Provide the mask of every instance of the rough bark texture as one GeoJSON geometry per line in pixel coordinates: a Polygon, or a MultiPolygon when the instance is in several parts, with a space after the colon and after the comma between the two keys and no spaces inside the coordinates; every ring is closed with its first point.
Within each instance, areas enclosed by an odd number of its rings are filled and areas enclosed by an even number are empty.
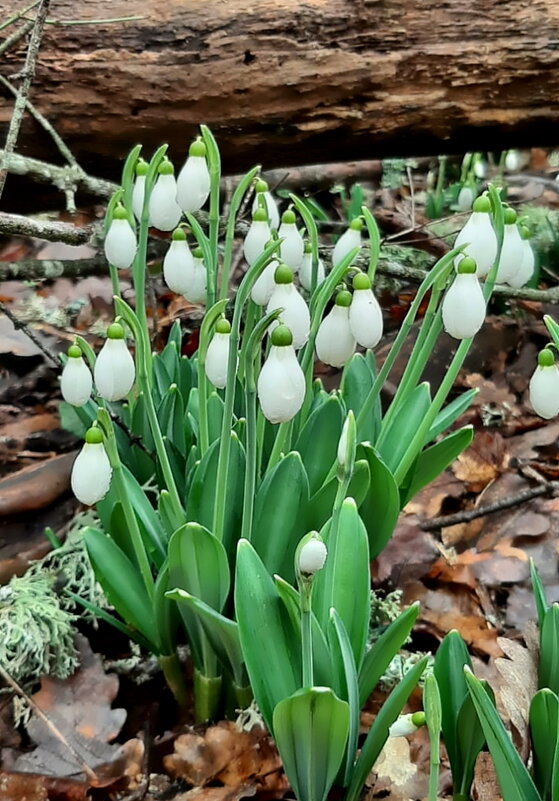
{"type": "MultiPolygon", "coordinates": [[[[149,152],[162,141],[171,142],[171,156],[180,161],[199,121],[209,124],[218,138],[227,172],[237,172],[259,160],[269,167],[333,160],[508,147],[523,144],[556,144],[559,109],[559,0],[256,0],[57,0],[51,7],[52,17],[63,20],[143,15],[143,20],[123,23],[46,27],[31,100],[59,130],[84,166],[96,174],[113,174],[115,161],[139,140],[149,152]]],[[[20,139],[20,151],[40,157],[53,157],[48,135],[28,121],[20,139]]],[[[22,65],[25,43],[4,55],[1,70],[9,77],[22,65]]],[[[6,92],[0,107],[0,123],[5,130],[13,104],[6,92]]],[[[23,6],[23,0],[3,0],[2,19],[23,6]]]]}

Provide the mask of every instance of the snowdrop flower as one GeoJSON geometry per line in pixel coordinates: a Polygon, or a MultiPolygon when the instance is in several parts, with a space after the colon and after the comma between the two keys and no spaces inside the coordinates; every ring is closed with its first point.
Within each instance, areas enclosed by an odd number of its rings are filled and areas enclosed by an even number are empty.
{"type": "Polygon", "coordinates": [[[258,208],[253,212],[252,221],[243,244],[243,250],[245,259],[251,267],[263,252],[271,237],[271,233],[266,212],[263,208],[258,208]]]}
{"type": "Polygon", "coordinates": [[[461,188],[457,200],[457,209],[461,212],[469,211],[472,207],[474,199],[474,192],[472,188],[469,184],[464,184],[461,188]]]}
{"type": "Polygon", "coordinates": [[[476,154],[474,157],[473,171],[475,176],[480,180],[484,180],[486,176],[487,172],[487,162],[482,158],[480,154],[476,154]]]}
{"type": "Polygon", "coordinates": [[[220,318],[216,324],[214,335],[207,349],[205,365],[205,372],[208,379],[214,386],[220,389],[225,388],[227,382],[228,364],[230,348],[230,337],[231,327],[229,321],[224,318],[220,318]]]}
{"type": "Polygon", "coordinates": [[[177,228],[173,233],[170,245],[163,262],[163,274],[165,282],[171,291],[186,296],[194,283],[194,260],[186,239],[186,232],[181,228],[177,228]]]}
{"type": "Polygon", "coordinates": [[[513,208],[506,208],[504,211],[504,235],[497,277],[498,283],[509,283],[509,279],[513,279],[520,267],[523,256],[523,246],[517,224],[517,215],[513,208]]]}
{"type": "Polygon", "coordinates": [[[374,348],[381,339],[383,331],[383,320],[381,308],[372,290],[369,276],[361,272],[354,275],[353,286],[354,291],[349,311],[349,322],[351,333],[358,344],[365,348],[374,348]]]}
{"type": "Polygon", "coordinates": [[[131,389],[135,379],[135,368],[134,361],[127,347],[124,337],[124,328],[118,323],[113,323],[108,328],[106,341],[96,359],[94,370],[94,379],[98,394],[107,401],[116,401],[125,398],[131,389]]]}
{"type": "Polygon", "coordinates": [[[185,212],[195,212],[201,209],[209,196],[211,184],[210,176],[206,158],[206,146],[199,136],[190,146],[188,157],[179,174],[177,181],[177,189],[176,198],[179,206],[185,212]]]}
{"type": "Polygon", "coordinates": [[[338,368],[343,366],[353,354],[356,346],[356,342],[351,330],[349,322],[349,309],[352,298],[351,293],[345,289],[337,294],[334,307],[322,321],[318,330],[316,341],[316,350],[318,359],[324,363],[338,368]]]}
{"type": "Polygon", "coordinates": [[[273,331],[281,322],[290,329],[293,340],[293,349],[298,350],[308,341],[310,330],[310,313],[307,304],[296,288],[293,282],[293,272],[286,264],[280,264],[276,269],[274,278],[275,286],[266,308],[266,314],[276,309],[282,309],[278,323],[277,319],[270,325],[269,332],[273,331]]]}
{"type": "Polygon", "coordinates": [[[356,425],[353,411],[349,410],[344,423],[338,445],[337,454],[337,459],[338,465],[342,470],[348,466],[352,467],[355,458],[356,442],[356,425]]]}
{"type": "Polygon", "coordinates": [[[158,178],[152,190],[149,200],[149,216],[150,224],[162,231],[170,231],[176,228],[182,216],[182,212],[176,200],[177,186],[174,174],[174,167],[167,157],[164,157],[158,169],[158,178]]]}
{"type": "Polygon", "coordinates": [[[261,179],[256,182],[255,189],[255,196],[252,209],[253,212],[262,207],[260,197],[263,200],[265,209],[267,213],[270,228],[277,230],[280,224],[280,220],[278,208],[276,201],[268,189],[268,183],[261,179]]]}
{"type": "Polygon", "coordinates": [[[291,331],[284,325],[279,325],[271,334],[271,347],[267,358],[259,374],[257,385],[257,391],[260,404],[264,417],[272,423],[282,423],[291,420],[301,408],[305,399],[306,384],[304,375],[293,348],[291,331]]]}
{"type": "Polygon", "coordinates": [[[148,170],[148,164],[144,159],[140,158],[137,163],[135,170],[136,177],[135,180],[132,195],[132,207],[134,214],[138,221],[141,221],[143,210],[145,194],[145,189],[146,177],[148,170]]]}
{"type": "Polygon", "coordinates": [[[491,204],[489,198],[484,195],[475,200],[473,204],[473,212],[457,237],[454,246],[458,247],[467,243],[465,251],[454,260],[455,268],[465,256],[471,257],[477,264],[477,274],[480,279],[488,274],[497,256],[497,238],[491,222],[491,204]]]}
{"type": "Polygon", "coordinates": [[[505,168],[508,172],[516,172],[519,168],[521,164],[521,156],[518,150],[511,149],[507,151],[504,164],[505,168]]]}
{"type": "Polygon", "coordinates": [[[278,233],[279,238],[284,240],[280,246],[280,257],[295,273],[299,268],[303,259],[304,249],[304,240],[296,225],[296,217],[294,212],[290,208],[283,213],[278,233]]]}
{"type": "Polygon", "coordinates": [[[361,232],[363,225],[362,219],[359,216],[351,221],[349,228],[341,235],[335,245],[332,257],[332,262],[334,268],[354,249],[361,247],[362,241],[361,232]]]}
{"type": "Polygon", "coordinates": [[[474,336],[481,327],[485,319],[486,304],[480,284],[476,274],[476,265],[474,260],[469,257],[465,257],[458,266],[457,274],[452,284],[445,294],[442,304],[442,317],[445,330],[453,337],[459,339],[468,339],[474,336]]]}
{"type": "Polygon", "coordinates": [[[389,727],[389,736],[394,737],[406,736],[414,733],[422,726],[426,724],[426,717],[424,711],[420,711],[413,713],[399,716],[395,722],[389,727]]]}
{"type": "Polygon", "coordinates": [[[280,263],[275,257],[264,269],[252,287],[251,292],[251,298],[254,303],[260,306],[266,306],[275,288],[275,272],[280,263]]]}
{"type": "Polygon", "coordinates": [[[91,373],[82,356],[82,352],[78,345],[75,344],[70,346],[67,353],[68,358],[61,375],[61,392],[65,401],[73,406],[80,407],[86,404],[91,395],[93,384],[93,379],[91,373]]]}
{"type": "Polygon", "coordinates": [[[529,389],[530,402],[536,414],[545,419],[549,419],[559,414],[559,369],[555,361],[553,352],[547,348],[538,353],[538,365],[530,380],[529,389]]]}
{"type": "Polygon", "coordinates": [[[520,257],[520,264],[515,274],[509,278],[508,282],[511,287],[515,288],[519,288],[525,285],[533,275],[535,267],[535,255],[530,242],[530,230],[525,226],[520,226],[520,233],[522,244],[522,249],[520,257]]]}
{"type": "Polygon", "coordinates": [[[323,568],[327,557],[327,549],[318,532],[313,532],[309,537],[305,537],[303,542],[297,550],[297,571],[305,578],[309,579],[317,572],[323,568]]]}
{"type": "MultiPolygon", "coordinates": [[[[299,279],[301,284],[306,290],[310,292],[312,288],[312,246],[310,242],[305,242],[304,247],[304,253],[299,272],[299,279]]],[[[323,261],[319,257],[317,268],[317,275],[316,286],[318,287],[325,279],[325,269],[323,261]]]]}
{"type": "Polygon", "coordinates": [[[128,220],[128,215],[124,207],[120,203],[115,206],[112,220],[105,239],[104,246],[105,257],[109,263],[118,269],[128,269],[132,264],[136,255],[137,245],[136,235],[128,220]]]}
{"type": "Polygon", "coordinates": [[[201,248],[197,248],[192,252],[193,260],[193,277],[192,282],[185,296],[191,303],[205,303],[207,296],[207,273],[203,258],[203,252],[201,248]]]}
{"type": "Polygon", "coordinates": [[[100,429],[95,426],[86,431],[85,438],[85,443],[73,464],[71,476],[71,487],[74,494],[79,501],[85,505],[92,506],[104,498],[108,491],[111,483],[112,469],[103,444],[103,435],[100,429]]]}

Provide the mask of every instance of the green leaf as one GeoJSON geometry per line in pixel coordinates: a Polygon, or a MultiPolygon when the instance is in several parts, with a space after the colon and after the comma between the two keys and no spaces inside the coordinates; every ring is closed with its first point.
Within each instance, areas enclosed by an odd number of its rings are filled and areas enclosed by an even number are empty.
{"type": "MultiPolygon", "coordinates": [[[[374,382],[375,377],[367,360],[362,354],[356,352],[345,365],[341,382],[340,392],[347,410],[353,410],[356,417],[356,419],[374,382]]],[[[374,413],[360,426],[357,433],[359,442],[366,441],[375,442],[380,427],[381,417],[380,400],[375,405],[374,413]]]]}
{"type": "Polygon", "coordinates": [[[224,403],[221,397],[214,390],[209,396],[207,404],[208,429],[209,443],[211,444],[220,437],[224,410],[224,403]]]}
{"type": "Polygon", "coordinates": [[[359,511],[366,528],[369,541],[370,559],[374,559],[383,550],[390,540],[397,522],[400,510],[400,495],[397,485],[389,468],[370,444],[362,443],[357,447],[357,459],[363,458],[367,460],[370,472],[370,483],[367,495],[359,507],[359,511]]]}
{"type": "MultiPolygon", "coordinates": [[[[468,693],[459,711],[456,723],[456,733],[460,751],[461,776],[453,776],[456,791],[469,798],[474,777],[476,759],[485,744],[485,736],[470,694],[468,693]]],[[[482,683],[492,701],[494,701],[493,693],[487,682],[482,683]]]]}
{"type": "Polygon", "coordinates": [[[441,705],[441,698],[436,679],[433,673],[425,678],[423,693],[423,704],[429,737],[430,751],[429,796],[429,801],[437,801],[440,763],[440,750],[441,718],[442,714],[441,705]]]}
{"type": "MultiPolygon", "coordinates": [[[[307,505],[305,517],[306,521],[304,525],[305,532],[313,530],[320,530],[330,517],[339,486],[338,478],[334,476],[321,487],[310,499],[307,505]]],[[[370,478],[370,471],[368,461],[364,458],[355,462],[352,476],[345,496],[354,498],[358,507],[363,503],[369,490],[370,478]]]]}
{"type": "MultiPolygon", "coordinates": [[[[179,345],[171,339],[171,333],[169,336],[169,340],[164,348],[159,355],[159,357],[165,366],[173,383],[177,383],[179,368],[179,353],[180,343],[179,345]]],[[[180,328],[180,322],[177,320],[174,325],[179,322],[179,330],[180,328]]]]}
{"type": "Polygon", "coordinates": [[[335,690],[338,696],[349,703],[349,723],[347,744],[341,771],[341,786],[346,787],[349,783],[357,751],[360,716],[359,694],[356,665],[347,631],[340,617],[335,609],[331,609],[328,630],[328,637],[332,656],[333,668],[337,680],[335,690]]]}
{"type": "Polygon", "coordinates": [[[538,624],[541,631],[546,613],[549,607],[544,587],[537,570],[533,559],[530,559],[530,570],[532,589],[534,597],[538,618],[538,624]]]}
{"type": "Polygon", "coordinates": [[[517,753],[509,735],[498,715],[492,701],[479,680],[466,667],[465,672],[465,679],[485,735],[494,764],[502,796],[507,801],[541,801],[539,794],[525,766],[517,753]]]}
{"type": "Polygon", "coordinates": [[[461,709],[468,694],[468,689],[464,676],[464,666],[471,667],[471,661],[465,643],[457,631],[453,630],[442,640],[435,657],[434,671],[441,695],[443,712],[442,719],[442,731],[451,766],[454,784],[457,788],[463,784],[464,769],[463,756],[461,746],[461,732],[458,728],[458,719],[461,709]]]}
{"type": "Polygon", "coordinates": [[[179,392],[176,384],[172,384],[169,389],[164,395],[158,408],[157,415],[159,422],[162,435],[170,440],[177,449],[180,454],[184,457],[192,443],[186,439],[186,428],[184,424],[185,413],[183,400],[179,392]]]}
{"type": "Polygon", "coordinates": [[[377,447],[379,455],[391,472],[395,472],[408,448],[414,436],[417,432],[426,415],[431,402],[430,389],[428,383],[422,383],[413,389],[401,403],[396,414],[394,414],[386,430],[382,434],[377,447]]]}
{"type": "Polygon", "coordinates": [[[147,650],[152,650],[152,646],[145,638],[142,634],[109,613],[104,609],[96,605],[91,603],[77,594],[65,588],[64,592],[71,597],[76,603],[84,608],[97,618],[104,621],[119,631],[131,640],[147,650]]]}
{"type": "Polygon", "coordinates": [[[180,620],[176,604],[166,596],[169,582],[169,572],[168,563],[165,562],[158,574],[155,582],[154,591],[153,604],[155,623],[158,632],[160,649],[161,653],[165,655],[171,655],[175,653],[176,649],[176,644],[177,632],[180,620]]]}
{"type": "Polygon", "coordinates": [[[264,564],[248,541],[241,539],[238,545],[234,596],[236,616],[238,622],[241,645],[255,699],[269,729],[273,731],[273,711],[279,702],[292,695],[300,687],[302,674],[300,643],[296,632],[291,624],[286,608],[264,564]]]}
{"type": "Polygon", "coordinates": [[[474,388],[466,391],[454,399],[438,413],[426,437],[426,442],[432,441],[441,433],[451,426],[470,405],[477,394],[478,390],[474,388]]]}
{"type": "Polygon", "coordinates": [[[328,400],[311,413],[301,431],[294,449],[300,453],[309,481],[309,489],[311,496],[322,486],[336,460],[338,444],[343,424],[343,410],[339,399],[335,396],[330,396],[328,400]]]}
{"type": "Polygon", "coordinates": [[[155,354],[152,358],[153,382],[152,393],[156,406],[164,396],[173,382],[173,377],[169,372],[164,361],[159,354],[155,354]]]}
{"type": "Polygon", "coordinates": [[[546,688],[550,689],[557,694],[559,693],[559,605],[555,603],[546,610],[540,632],[539,689],[546,688]]]}
{"type": "Polygon", "coordinates": [[[273,734],[289,781],[299,801],[325,801],[333,783],[343,758],[348,734],[349,720],[349,708],[347,703],[337,698],[330,688],[315,687],[301,690],[280,702],[273,711],[273,734]]]}

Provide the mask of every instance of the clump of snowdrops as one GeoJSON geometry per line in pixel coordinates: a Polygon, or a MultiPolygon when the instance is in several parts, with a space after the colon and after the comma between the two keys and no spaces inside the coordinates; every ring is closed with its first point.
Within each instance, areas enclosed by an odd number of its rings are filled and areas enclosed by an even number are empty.
{"type": "MultiPolygon", "coordinates": [[[[95,505],[100,524],[82,532],[93,568],[116,614],[98,613],[156,656],[179,704],[186,703],[187,689],[176,645],[187,640],[193,664],[195,712],[200,721],[246,707],[253,697],[278,746],[290,781],[301,801],[323,801],[334,781],[354,801],[408,697],[425,669],[426,658],[415,664],[387,698],[358,754],[359,709],[411,631],[418,607],[405,610],[371,648],[367,644],[370,613],[369,563],[389,542],[401,508],[469,445],[473,434],[470,426],[448,430],[473,400],[475,389],[446,401],[476,332],[481,327],[498,270],[507,214],[494,188],[476,202],[468,236],[428,272],[380,369],[372,350],[382,338],[382,312],[373,292],[380,238],[372,213],[364,206],[327,257],[321,257],[317,224],[307,203],[293,194],[283,214],[255,166],[235,189],[226,219],[220,219],[220,157],[212,134],[204,125],[177,177],[164,145],[147,164],[136,147],[125,162],[122,185],[107,207],[105,249],[115,292],[115,319],[98,356],[80,336],[69,350],[62,377],[62,392],[84,425],[85,443],[73,467],[72,488],[83,504],[95,505]],[[151,352],[145,302],[146,251],[150,226],[171,233],[162,273],[170,289],[205,307],[198,351],[191,359],[181,355],[182,330],[177,320],[161,353],[151,352]],[[381,410],[380,393],[426,298],[429,302],[395,395],[387,410],[381,410]],[[433,390],[421,377],[443,328],[459,342],[442,383],[433,390]],[[229,289],[233,250],[242,200],[254,190],[251,221],[244,239],[245,274],[230,300],[229,289]],[[342,370],[339,390],[328,392],[313,375],[315,357],[342,370]],[[131,268],[136,297],[134,310],[119,294],[118,269],[131,268]],[[483,248],[476,250],[478,235],[485,237],[483,248]]],[[[437,710],[432,681],[427,682],[427,708],[437,710]]]]}

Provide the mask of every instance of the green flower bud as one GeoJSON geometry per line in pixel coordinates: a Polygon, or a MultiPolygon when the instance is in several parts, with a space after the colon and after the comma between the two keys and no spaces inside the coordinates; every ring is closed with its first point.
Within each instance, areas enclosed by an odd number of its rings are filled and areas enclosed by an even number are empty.
{"type": "Polygon", "coordinates": [[[268,188],[268,183],[264,180],[262,179],[258,179],[255,185],[255,191],[256,193],[260,193],[267,192],[269,187],[268,188]]]}
{"type": "Polygon", "coordinates": [[[507,226],[516,223],[517,219],[517,214],[515,210],[509,207],[504,209],[504,222],[507,226]]]}
{"type": "Polygon", "coordinates": [[[531,233],[530,229],[526,226],[522,225],[519,230],[521,238],[524,240],[530,240],[531,238],[531,233]]]}
{"type": "Polygon", "coordinates": [[[258,207],[252,214],[252,220],[256,222],[268,222],[268,215],[266,209],[262,207],[258,207]]]}
{"type": "Polygon", "coordinates": [[[179,227],[173,231],[172,238],[173,241],[186,241],[186,233],[183,228],[179,227]]]}
{"type": "Polygon", "coordinates": [[[352,299],[352,294],[347,290],[342,290],[336,295],[335,302],[335,306],[350,307],[352,299]]]}
{"type": "Polygon", "coordinates": [[[128,220],[128,215],[124,206],[119,202],[115,207],[113,211],[113,220],[128,220]]]}
{"type": "Polygon", "coordinates": [[[538,365],[541,367],[550,367],[554,365],[555,361],[553,352],[550,349],[546,348],[539,352],[538,357],[538,365]]]}
{"type": "Polygon", "coordinates": [[[282,223],[289,224],[295,224],[296,220],[296,215],[291,209],[287,209],[282,215],[281,219],[282,223]]]}
{"type": "Polygon", "coordinates": [[[353,290],[367,290],[371,288],[371,282],[367,274],[360,272],[356,273],[353,279],[353,290]]]}
{"type": "Polygon", "coordinates": [[[165,156],[159,166],[158,171],[159,175],[174,175],[174,169],[173,165],[169,159],[165,156]]]}
{"type": "Polygon", "coordinates": [[[215,328],[215,332],[221,334],[229,334],[231,331],[231,326],[228,320],[224,316],[217,321],[215,328]]]}
{"type": "Polygon", "coordinates": [[[68,349],[67,354],[69,358],[78,358],[82,356],[82,353],[80,347],[76,344],[72,344],[68,349]]]}
{"type": "Polygon", "coordinates": [[[456,271],[460,274],[475,274],[477,270],[477,266],[475,261],[471,257],[465,256],[459,263],[456,271]]]}
{"type": "Polygon", "coordinates": [[[271,342],[273,346],[283,347],[286,346],[291,346],[293,341],[292,334],[290,330],[287,326],[283,325],[279,325],[271,332],[271,342]]]}
{"type": "Polygon", "coordinates": [[[203,259],[204,255],[202,248],[198,247],[196,247],[192,252],[193,257],[199,259],[203,259]]]}
{"type": "Polygon", "coordinates": [[[276,284],[291,284],[293,281],[293,271],[285,264],[281,263],[276,269],[274,275],[274,279],[276,284]]]}
{"type": "Polygon", "coordinates": [[[189,150],[189,156],[202,157],[206,157],[206,146],[201,137],[197,137],[197,139],[190,145],[189,150]]]}
{"type": "Polygon", "coordinates": [[[99,444],[103,442],[103,435],[101,430],[97,427],[93,426],[86,431],[85,436],[85,442],[88,444],[99,444]]]}
{"type": "Polygon", "coordinates": [[[149,166],[147,162],[143,158],[139,158],[135,168],[135,172],[136,176],[146,176],[148,172],[149,166]]]}
{"type": "Polygon", "coordinates": [[[491,213],[491,203],[489,197],[486,195],[482,195],[475,200],[473,204],[472,210],[476,212],[491,213]]]}
{"type": "Polygon", "coordinates": [[[312,253],[312,243],[309,241],[305,241],[304,246],[304,253],[307,254],[312,253]]]}
{"type": "Polygon", "coordinates": [[[355,217],[351,222],[349,226],[351,230],[361,231],[363,227],[363,221],[361,217],[355,217]]]}
{"type": "Polygon", "coordinates": [[[108,327],[107,332],[107,339],[117,340],[124,339],[125,334],[124,329],[122,325],[116,322],[114,322],[108,327]]]}

